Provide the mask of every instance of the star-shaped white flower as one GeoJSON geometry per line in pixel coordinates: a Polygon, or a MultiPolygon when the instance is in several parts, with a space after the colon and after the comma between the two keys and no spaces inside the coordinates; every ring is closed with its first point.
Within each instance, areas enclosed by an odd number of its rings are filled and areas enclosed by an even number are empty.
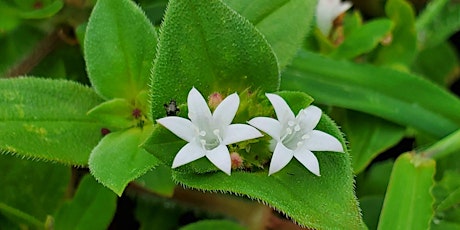
{"type": "Polygon", "coordinates": [[[341,2],[341,0],[319,0],[316,10],[316,19],[317,25],[321,32],[326,36],[328,36],[332,27],[333,23],[334,20],[340,15],[349,9],[353,5],[349,2],[341,2]]]}
{"type": "Polygon", "coordinates": [[[279,96],[275,94],[267,94],[266,95],[273,106],[278,120],[267,117],[258,117],[251,119],[248,123],[271,136],[276,143],[270,165],[269,171],[269,175],[277,172],[286,166],[290,161],[294,157],[310,171],[316,175],[320,176],[319,164],[317,158],[311,151],[328,151],[343,152],[343,148],[340,142],[334,137],[324,132],[314,129],[320,120],[322,112],[317,106],[310,106],[301,110],[296,117],[285,101],[279,96]]]}
{"type": "Polygon", "coordinates": [[[193,87],[188,95],[187,100],[190,120],[181,117],[171,116],[163,118],[157,120],[157,122],[165,127],[182,139],[189,142],[180,149],[173,161],[172,168],[175,168],[191,162],[205,156],[218,168],[230,176],[231,170],[231,160],[229,151],[227,145],[263,136],[257,129],[245,124],[231,124],[239,105],[239,96],[235,93],[230,95],[220,103],[212,114],[203,96],[193,87]]]}

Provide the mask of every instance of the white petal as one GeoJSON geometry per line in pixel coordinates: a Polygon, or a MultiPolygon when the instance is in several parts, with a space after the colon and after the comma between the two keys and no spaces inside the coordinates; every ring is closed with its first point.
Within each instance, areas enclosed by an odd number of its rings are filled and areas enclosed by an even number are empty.
{"type": "Polygon", "coordinates": [[[227,174],[230,175],[231,171],[231,161],[230,154],[226,146],[221,144],[217,147],[209,151],[207,151],[206,156],[215,166],[227,174]]]}
{"type": "Polygon", "coordinates": [[[170,117],[166,117],[159,119],[157,119],[157,122],[165,127],[172,132],[177,136],[182,139],[190,143],[197,134],[196,133],[195,127],[191,121],[181,117],[171,116],[170,117]]]}
{"type": "Polygon", "coordinates": [[[312,152],[305,148],[300,148],[294,152],[294,157],[311,172],[316,175],[320,177],[319,163],[316,157],[312,152]]]}
{"type": "Polygon", "coordinates": [[[233,124],[228,126],[227,126],[224,132],[223,136],[223,140],[222,145],[227,145],[239,142],[256,138],[264,136],[256,129],[248,125],[242,124],[233,124]]]}
{"type": "Polygon", "coordinates": [[[247,122],[249,123],[249,124],[266,133],[271,136],[274,140],[280,141],[281,130],[281,126],[280,122],[272,118],[264,117],[256,117],[247,122]]]}
{"type": "Polygon", "coordinates": [[[172,168],[175,168],[191,162],[205,156],[205,150],[194,142],[187,144],[179,150],[173,161],[172,168]]]}
{"type": "Polygon", "coordinates": [[[213,117],[215,121],[224,126],[230,125],[237,111],[239,104],[239,99],[238,95],[235,93],[226,97],[217,107],[214,112],[213,117]]]}
{"type": "Polygon", "coordinates": [[[288,105],[283,98],[278,95],[274,94],[266,93],[266,95],[272,104],[278,119],[281,123],[284,123],[290,120],[293,120],[295,117],[292,111],[288,105]]]}
{"type": "Polygon", "coordinates": [[[329,151],[340,152],[344,152],[342,145],[339,140],[331,135],[321,131],[317,130],[314,130],[307,135],[311,136],[307,139],[306,138],[305,144],[306,148],[312,151],[329,151]]]}
{"type": "Polygon", "coordinates": [[[188,115],[191,120],[194,124],[199,124],[198,118],[200,117],[209,119],[212,116],[209,108],[205,100],[198,90],[197,90],[193,87],[189,92],[187,101],[189,114],[188,115]]]}
{"type": "Polygon", "coordinates": [[[352,7],[352,3],[350,2],[341,2],[336,6],[334,7],[333,14],[333,20],[343,13],[345,12],[352,7]]]}
{"type": "Polygon", "coordinates": [[[293,151],[287,148],[280,142],[278,142],[277,146],[276,144],[275,150],[272,157],[269,170],[269,175],[271,175],[279,171],[283,168],[289,163],[293,156],[293,151]]]}
{"type": "Polygon", "coordinates": [[[316,127],[320,120],[322,112],[318,107],[311,105],[304,109],[299,112],[298,117],[300,119],[300,123],[304,131],[310,131],[314,129],[316,127]]]}

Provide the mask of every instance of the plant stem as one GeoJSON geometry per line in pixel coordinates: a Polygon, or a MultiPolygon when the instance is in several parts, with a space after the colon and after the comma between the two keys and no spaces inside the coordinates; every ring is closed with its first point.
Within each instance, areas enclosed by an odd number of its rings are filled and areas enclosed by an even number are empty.
{"type": "Polygon", "coordinates": [[[0,202],[0,211],[6,214],[8,214],[15,217],[25,221],[25,222],[29,223],[34,226],[38,227],[39,229],[43,229],[45,225],[43,225],[45,224],[36,218],[26,213],[14,208],[9,206],[4,203],[0,202]]]}
{"type": "Polygon", "coordinates": [[[453,153],[458,152],[460,155],[460,129],[459,129],[437,142],[433,145],[427,149],[422,152],[422,155],[425,157],[435,159],[439,159],[453,153]]]}

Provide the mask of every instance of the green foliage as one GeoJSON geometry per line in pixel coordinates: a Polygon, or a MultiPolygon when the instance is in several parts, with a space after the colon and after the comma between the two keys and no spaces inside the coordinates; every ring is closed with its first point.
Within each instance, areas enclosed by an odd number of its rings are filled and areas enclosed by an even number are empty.
{"type": "Polygon", "coordinates": [[[166,116],[163,104],[175,99],[179,104],[185,103],[186,95],[193,85],[206,97],[214,92],[242,91],[253,86],[253,90],[259,88],[265,91],[276,91],[279,86],[279,72],[276,58],[267,42],[257,30],[246,20],[218,0],[207,1],[203,0],[189,1],[172,0],[169,4],[163,23],[158,50],[158,55],[153,69],[152,94],[152,114],[154,119],[166,116]]]}
{"type": "Polygon", "coordinates": [[[337,106],[360,111],[380,117],[401,125],[412,127],[436,137],[443,137],[460,128],[460,115],[455,111],[460,111],[460,100],[449,92],[415,75],[384,68],[380,68],[370,65],[357,64],[344,61],[334,61],[310,52],[304,51],[294,60],[292,66],[286,69],[284,73],[281,88],[285,90],[303,90],[307,92],[319,103],[337,106]],[[397,86],[410,86],[403,89],[396,87],[397,86]]]}
{"type": "Polygon", "coordinates": [[[431,224],[431,229],[454,229],[460,226],[460,214],[458,204],[460,204],[460,184],[458,178],[460,175],[457,171],[445,171],[443,178],[437,183],[433,189],[433,195],[435,196],[436,200],[434,207],[435,207],[435,215],[431,224]]]}
{"type": "MultiPolygon", "coordinates": [[[[61,203],[69,182],[70,174],[70,169],[62,165],[25,160],[6,155],[0,155],[0,166],[3,170],[0,170],[0,194],[2,194],[0,198],[0,217],[3,216],[14,222],[16,226],[24,225],[39,229],[44,228],[47,216],[53,214],[61,203]]],[[[4,225],[0,220],[0,225],[4,225]]]]}
{"type": "Polygon", "coordinates": [[[157,159],[143,149],[139,147],[145,139],[150,133],[152,127],[146,127],[142,130],[138,128],[133,128],[123,131],[113,132],[104,137],[93,150],[89,159],[89,167],[93,176],[100,182],[112,190],[120,196],[127,184],[131,181],[144,174],[153,167],[155,167],[158,163],[157,159]]]}
{"type": "Polygon", "coordinates": [[[220,220],[203,220],[205,221],[201,221],[191,224],[190,224],[184,227],[180,228],[180,230],[210,230],[216,229],[237,230],[244,230],[245,228],[235,223],[230,221],[220,220]]]}
{"type": "Polygon", "coordinates": [[[34,78],[20,78],[16,79],[0,79],[0,104],[3,108],[0,112],[0,148],[3,153],[14,154],[29,158],[34,158],[77,165],[86,165],[92,148],[96,146],[101,137],[101,124],[85,115],[88,110],[101,102],[100,98],[89,88],[73,82],[62,80],[54,80],[34,78]]]}
{"type": "Polygon", "coordinates": [[[435,161],[431,159],[425,159],[419,155],[415,155],[412,153],[407,153],[398,157],[395,163],[391,176],[384,202],[383,207],[378,226],[379,229],[428,229],[433,213],[433,197],[430,191],[434,185],[435,161]]]}
{"type": "Polygon", "coordinates": [[[316,0],[259,0],[255,1],[237,0],[225,0],[224,2],[254,24],[258,30],[262,33],[267,41],[271,46],[277,58],[280,69],[284,69],[291,61],[294,56],[299,49],[302,41],[310,29],[313,21],[315,10],[316,0]]]}
{"type": "Polygon", "coordinates": [[[55,217],[55,223],[54,225],[55,229],[107,229],[115,213],[116,203],[116,196],[114,193],[95,181],[91,176],[87,175],[81,180],[77,191],[72,201],[68,202],[60,208],[55,217]]]}
{"type": "MultiPolygon", "coordinates": [[[[321,178],[309,173],[298,161],[291,161],[283,170],[269,177],[267,171],[252,173],[241,171],[237,171],[228,176],[223,173],[211,173],[201,174],[173,171],[174,180],[188,187],[203,190],[229,192],[248,196],[253,199],[260,200],[292,218],[301,225],[311,228],[350,228],[357,229],[363,227],[357,202],[353,190],[353,178],[350,159],[347,153],[323,152],[315,152],[321,166],[321,178]]],[[[320,130],[330,133],[342,141],[341,134],[329,118],[323,117],[318,126],[320,130]]]]}
{"type": "Polygon", "coordinates": [[[134,99],[141,91],[146,90],[150,77],[150,71],[155,54],[157,40],[157,36],[153,27],[139,7],[132,2],[127,0],[120,1],[100,0],[95,6],[88,23],[84,44],[85,56],[88,72],[92,85],[98,93],[105,99],[120,98],[124,98],[130,100],[134,99]],[[141,33],[143,36],[133,36],[141,33]]]}

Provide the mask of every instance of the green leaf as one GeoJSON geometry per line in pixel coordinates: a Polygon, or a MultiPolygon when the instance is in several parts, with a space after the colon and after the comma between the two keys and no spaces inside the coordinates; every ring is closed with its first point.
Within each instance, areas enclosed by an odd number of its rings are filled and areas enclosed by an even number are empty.
{"type": "Polygon", "coordinates": [[[381,47],[377,54],[375,61],[376,64],[398,67],[408,67],[412,63],[417,51],[417,43],[415,25],[415,12],[411,5],[405,0],[387,0],[385,7],[385,11],[387,15],[394,23],[394,28],[392,34],[392,42],[388,45],[381,47]]]}
{"type": "Polygon", "coordinates": [[[360,207],[362,211],[363,219],[369,230],[370,229],[377,229],[380,213],[383,204],[384,198],[383,194],[382,196],[367,196],[359,199],[360,203],[360,207]]]}
{"type": "Polygon", "coordinates": [[[254,0],[250,1],[244,0],[225,0],[224,2],[255,25],[258,30],[264,35],[276,55],[281,70],[290,63],[292,59],[300,48],[303,41],[312,26],[317,0],[254,0]]]}
{"type": "Polygon", "coordinates": [[[197,0],[193,1],[171,0],[165,16],[159,43],[158,56],[153,69],[152,96],[152,114],[154,118],[165,117],[164,104],[175,98],[179,105],[185,103],[186,97],[190,89],[194,86],[206,97],[215,91],[225,93],[229,92],[242,91],[253,86],[252,90],[259,88],[264,91],[276,91],[279,86],[279,73],[276,59],[269,45],[258,31],[246,20],[218,0],[197,0]]]}
{"type": "Polygon", "coordinates": [[[435,46],[445,41],[452,35],[457,32],[460,28],[460,21],[458,17],[460,13],[460,6],[457,2],[453,2],[448,0],[434,0],[429,2],[427,6],[417,19],[416,23],[416,27],[418,34],[418,38],[423,47],[428,47],[435,46]]]}
{"type": "Polygon", "coordinates": [[[57,0],[55,1],[50,2],[52,3],[47,4],[42,7],[41,8],[28,11],[23,11],[19,14],[22,18],[29,19],[38,19],[51,17],[57,13],[63,8],[64,4],[62,0],[57,0]]]}
{"type": "Polygon", "coordinates": [[[387,19],[377,19],[366,23],[362,26],[353,30],[339,46],[330,55],[331,57],[339,59],[349,59],[353,58],[370,51],[374,49],[379,43],[383,38],[389,34],[392,28],[392,21],[387,19]]]}
{"type": "Polygon", "coordinates": [[[443,42],[433,46],[428,47],[422,50],[418,53],[414,62],[412,68],[415,72],[420,74],[426,78],[442,86],[448,86],[454,80],[457,70],[459,67],[459,60],[456,53],[455,47],[447,42],[443,42]]]}
{"type": "Polygon", "coordinates": [[[89,159],[89,166],[91,173],[97,180],[120,196],[128,183],[144,174],[149,170],[158,165],[158,161],[155,157],[139,147],[146,137],[151,131],[151,126],[146,126],[142,129],[138,128],[133,128],[123,131],[114,132],[107,135],[100,142],[93,150],[89,159]]]}
{"type": "Polygon", "coordinates": [[[0,104],[2,108],[0,112],[0,148],[2,153],[17,154],[24,157],[56,161],[68,164],[81,165],[86,165],[92,148],[96,146],[101,137],[101,131],[102,125],[85,115],[88,110],[102,101],[92,90],[77,83],[61,80],[55,80],[32,78],[18,78],[16,79],[0,79],[0,104]]]}
{"type": "Polygon", "coordinates": [[[245,230],[245,228],[238,224],[234,222],[226,220],[203,220],[198,222],[190,224],[184,227],[180,228],[180,230],[213,230],[217,229],[234,230],[245,230]]]}
{"type": "Polygon", "coordinates": [[[447,170],[449,171],[444,172],[442,179],[437,183],[433,189],[433,193],[436,199],[435,206],[435,216],[431,225],[431,229],[456,229],[450,227],[460,226],[460,210],[459,206],[460,202],[460,184],[458,179],[460,175],[457,171],[447,170]]]}
{"type": "Polygon", "coordinates": [[[158,165],[156,168],[148,172],[142,176],[137,179],[136,178],[136,182],[144,188],[152,192],[159,194],[163,196],[172,197],[176,185],[172,179],[171,174],[171,170],[170,166],[162,165],[158,165]]]}
{"type": "Polygon", "coordinates": [[[95,229],[93,230],[102,229],[107,229],[115,213],[117,199],[115,194],[95,181],[91,176],[87,175],[81,181],[74,197],[71,201],[62,206],[55,216],[55,223],[54,225],[55,229],[95,229]]]}
{"type": "MultiPolygon", "coordinates": [[[[296,160],[292,161],[278,173],[268,176],[267,168],[261,172],[233,171],[231,176],[219,172],[202,174],[188,173],[173,171],[174,179],[182,185],[200,190],[215,191],[244,195],[263,202],[287,215],[298,223],[309,228],[326,229],[353,229],[364,228],[363,224],[355,195],[353,189],[353,177],[350,159],[348,153],[324,152],[315,152],[321,168],[321,176],[318,177],[310,173],[296,160]]],[[[333,135],[344,143],[339,131],[329,118],[324,115],[317,128],[333,135]]]]}
{"type": "Polygon", "coordinates": [[[352,163],[355,174],[357,174],[364,170],[369,163],[377,156],[381,153],[399,142],[403,137],[405,133],[405,129],[402,127],[376,117],[361,113],[352,111],[346,111],[345,118],[342,127],[347,136],[348,141],[350,142],[350,146],[352,158],[352,163]]]}
{"type": "Polygon", "coordinates": [[[434,201],[431,192],[431,190],[434,185],[435,161],[431,159],[426,159],[410,153],[406,153],[398,157],[396,161],[391,175],[378,226],[378,229],[429,229],[431,219],[433,216],[433,210],[432,206],[434,201]]]}
{"type": "Polygon", "coordinates": [[[62,165],[39,162],[26,160],[6,155],[0,155],[0,185],[0,213],[23,225],[27,225],[36,228],[36,227],[43,228],[46,220],[47,216],[53,214],[62,201],[65,196],[70,177],[70,169],[62,165]]]}
{"type": "Polygon", "coordinates": [[[369,170],[367,170],[358,175],[356,179],[356,192],[358,197],[375,196],[384,196],[387,188],[391,173],[394,164],[393,160],[387,160],[382,162],[378,162],[372,165],[369,170]]]}
{"type": "Polygon", "coordinates": [[[95,107],[88,112],[88,116],[89,116],[101,122],[108,128],[111,130],[114,129],[125,129],[130,127],[134,127],[136,125],[136,121],[133,117],[132,113],[134,109],[134,107],[127,99],[116,98],[111,100],[104,102],[95,107]]]}
{"type": "Polygon", "coordinates": [[[150,77],[150,71],[155,55],[157,40],[157,35],[152,25],[139,7],[133,2],[129,0],[114,1],[110,0],[99,0],[96,4],[91,15],[87,28],[84,45],[85,57],[89,76],[92,84],[98,93],[106,99],[119,98],[124,98],[129,100],[134,99],[139,92],[143,90],[147,90],[150,77]]]}
{"type": "Polygon", "coordinates": [[[336,61],[308,52],[302,51],[290,67],[285,70],[281,88],[285,90],[300,90],[308,93],[319,103],[347,108],[371,114],[388,120],[401,125],[412,127],[438,138],[445,136],[460,128],[460,115],[455,111],[460,111],[460,99],[438,86],[415,75],[389,69],[381,68],[370,65],[360,64],[344,61],[336,61]]]}

